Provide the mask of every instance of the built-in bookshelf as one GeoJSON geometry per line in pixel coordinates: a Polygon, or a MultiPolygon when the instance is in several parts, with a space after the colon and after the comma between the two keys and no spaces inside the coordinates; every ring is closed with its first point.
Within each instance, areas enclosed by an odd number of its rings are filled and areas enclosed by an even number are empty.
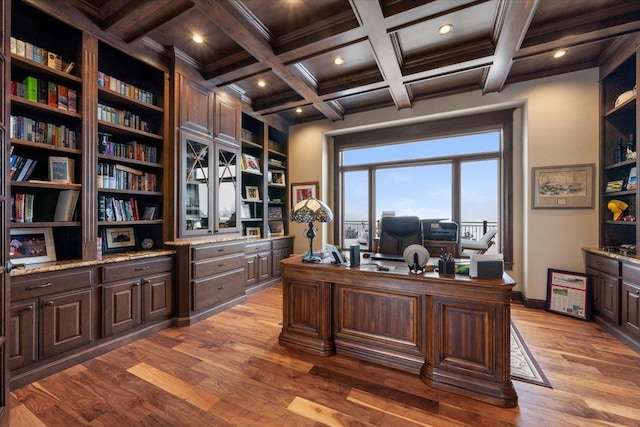
{"type": "Polygon", "coordinates": [[[285,235],[288,229],[287,218],[287,138],[286,134],[247,114],[243,114],[242,121],[242,182],[243,188],[241,212],[243,234],[249,236],[256,235],[258,229],[261,237],[267,237],[277,235],[285,235]]]}
{"type": "Polygon", "coordinates": [[[10,152],[10,227],[13,234],[31,232],[37,235],[41,229],[50,229],[56,244],[57,259],[82,259],[81,206],[78,200],[83,188],[81,169],[84,153],[81,145],[83,116],[80,111],[83,87],[78,65],[82,57],[82,32],[49,17],[21,2],[13,2],[12,12],[10,106],[9,140],[11,145],[10,152]]]}
{"type": "MultiPolygon", "coordinates": [[[[99,43],[99,52],[97,84],[98,92],[97,118],[98,132],[96,136],[97,160],[96,182],[98,206],[97,214],[99,231],[105,250],[109,250],[107,234],[120,227],[127,229],[132,227],[139,240],[153,241],[154,247],[163,246],[163,200],[164,98],[165,74],[103,43],[99,43]]],[[[137,242],[134,249],[140,249],[137,242]]]]}

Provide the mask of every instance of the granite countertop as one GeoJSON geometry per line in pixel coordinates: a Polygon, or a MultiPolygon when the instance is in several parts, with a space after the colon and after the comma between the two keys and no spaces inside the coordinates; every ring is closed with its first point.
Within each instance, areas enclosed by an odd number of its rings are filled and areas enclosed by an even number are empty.
{"type": "Polygon", "coordinates": [[[227,236],[212,236],[188,238],[165,242],[165,245],[170,246],[186,246],[213,243],[217,243],[242,240],[241,241],[249,242],[270,241],[290,238],[293,236],[275,236],[260,238],[251,237],[235,235],[229,235],[227,236]]]}
{"type": "Polygon", "coordinates": [[[634,255],[625,255],[621,253],[615,252],[611,252],[602,248],[586,247],[581,248],[583,251],[610,258],[632,263],[636,264],[640,264],[640,256],[636,254],[634,255]]]}
{"type": "Polygon", "coordinates": [[[32,274],[64,270],[75,268],[93,266],[111,263],[149,258],[176,254],[174,250],[149,250],[151,251],[128,252],[123,252],[115,254],[104,254],[102,260],[75,260],[51,262],[36,264],[29,264],[22,268],[14,268],[10,273],[10,277],[32,274]]]}

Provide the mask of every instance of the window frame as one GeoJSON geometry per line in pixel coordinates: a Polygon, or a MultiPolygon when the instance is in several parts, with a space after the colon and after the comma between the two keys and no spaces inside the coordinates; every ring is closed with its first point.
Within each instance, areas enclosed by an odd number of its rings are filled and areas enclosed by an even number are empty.
{"type": "MultiPolygon", "coordinates": [[[[423,159],[342,166],[342,154],[344,150],[443,138],[490,131],[499,131],[501,135],[501,143],[499,159],[499,204],[498,221],[500,228],[498,247],[503,256],[506,269],[513,269],[513,203],[511,195],[513,190],[513,137],[514,108],[502,110],[444,118],[339,135],[333,137],[333,157],[336,161],[333,173],[333,179],[335,184],[334,201],[335,212],[334,229],[334,242],[339,242],[343,232],[344,206],[344,195],[342,177],[343,171],[367,170],[369,178],[369,224],[375,224],[375,202],[374,198],[375,180],[375,169],[391,165],[399,165],[434,164],[438,162],[451,162],[454,181],[458,179],[460,162],[477,159],[496,158],[494,154],[478,153],[461,156],[457,155],[429,159],[427,163],[423,159]]],[[[459,194],[455,194],[453,211],[460,211],[459,194]]],[[[458,185],[452,181],[454,188],[458,185]]]]}

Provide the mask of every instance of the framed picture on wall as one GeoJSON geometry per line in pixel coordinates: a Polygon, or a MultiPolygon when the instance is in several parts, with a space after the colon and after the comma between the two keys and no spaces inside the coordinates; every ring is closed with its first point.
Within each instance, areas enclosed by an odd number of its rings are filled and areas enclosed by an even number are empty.
{"type": "Polygon", "coordinates": [[[305,182],[303,183],[297,183],[291,184],[291,207],[293,207],[299,202],[308,198],[319,198],[319,190],[318,192],[319,182],[305,182]]]}
{"type": "Polygon", "coordinates": [[[595,165],[591,164],[542,167],[532,167],[532,208],[558,208],[562,209],[575,208],[594,208],[594,176],[595,165]]]}

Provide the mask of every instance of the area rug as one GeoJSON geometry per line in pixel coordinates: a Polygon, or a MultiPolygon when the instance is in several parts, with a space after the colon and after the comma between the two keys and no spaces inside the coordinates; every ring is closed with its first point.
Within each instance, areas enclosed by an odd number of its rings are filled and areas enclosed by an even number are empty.
{"type": "Polygon", "coordinates": [[[511,326],[511,379],[526,382],[551,388],[552,387],[528,348],[525,343],[516,327],[512,321],[511,326]]]}

